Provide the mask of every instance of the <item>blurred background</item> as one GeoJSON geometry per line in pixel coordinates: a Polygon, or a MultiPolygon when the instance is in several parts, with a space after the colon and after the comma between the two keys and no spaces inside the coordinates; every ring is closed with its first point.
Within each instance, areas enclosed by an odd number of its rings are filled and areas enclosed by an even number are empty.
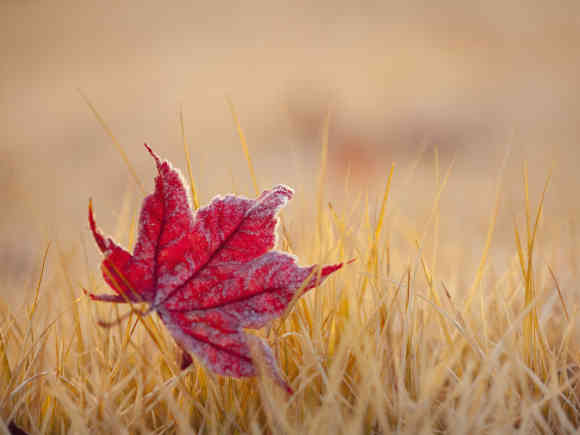
{"type": "Polygon", "coordinates": [[[256,2],[144,1],[0,0],[0,204],[0,280],[19,280],[37,268],[40,254],[50,239],[62,252],[82,242],[90,256],[89,267],[96,271],[96,251],[88,240],[85,207],[92,196],[98,220],[105,232],[123,234],[117,223],[124,212],[134,217],[142,198],[121,158],[77,90],[88,96],[125,149],[147,191],[153,187],[154,165],[142,146],[145,141],[180,168],[186,168],[178,121],[179,109],[183,107],[186,136],[190,147],[193,170],[202,203],[224,190],[253,195],[253,189],[225,96],[232,97],[246,133],[261,188],[284,182],[297,188],[297,202],[288,209],[295,234],[306,234],[308,229],[299,226],[299,215],[307,215],[317,189],[322,124],[329,108],[332,114],[325,196],[342,213],[357,205],[357,192],[368,192],[372,205],[383,188],[391,162],[397,162],[392,202],[407,230],[421,232],[437,189],[437,164],[440,180],[451,161],[455,163],[442,200],[441,244],[462,242],[462,251],[476,264],[494,202],[495,182],[509,148],[502,200],[511,203],[500,212],[497,240],[514,249],[510,210],[522,212],[522,162],[529,162],[531,198],[536,201],[552,164],[554,177],[545,212],[558,217],[563,239],[573,232],[578,213],[580,114],[580,2],[570,0],[557,2],[501,0],[474,2],[443,0],[436,2],[256,2]]]}

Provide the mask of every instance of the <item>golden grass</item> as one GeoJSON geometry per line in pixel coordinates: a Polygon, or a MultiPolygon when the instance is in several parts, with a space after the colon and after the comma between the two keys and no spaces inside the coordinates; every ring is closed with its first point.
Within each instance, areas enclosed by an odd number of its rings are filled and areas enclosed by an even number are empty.
{"type": "MultiPolygon", "coordinates": [[[[324,206],[325,161],[328,150],[326,125],[317,197],[303,206],[317,210],[314,221],[285,221],[281,248],[294,250],[303,263],[357,260],[334,275],[322,287],[297,300],[289,314],[264,331],[276,353],[282,369],[296,392],[291,398],[265,378],[237,380],[213,375],[197,363],[183,373],[179,369],[179,350],[157,317],[131,315],[128,320],[111,329],[98,328],[98,320],[115,320],[126,308],[92,302],[81,294],[81,287],[105,289],[95,263],[83,266],[81,246],[68,251],[56,243],[44,249],[33,295],[22,307],[0,301],[0,413],[0,433],[11,422],[31,433],[423,433],[569,433],[579,428],[577,309],[567,305],[557,274],[550,265],[554,254],[537,239],[542,230],[543,206],[549,178],[534,210],[529,189],[528,170],[524,169],[524,232],[518,227],[516,210],[510,260],[499,270],[489,271],[488,260],[494,256],[492,240],[502,192],[500,180],[488,215],[480,218],[488,223],[480,258],[473,265],[441,255],[442,248],[457,241],[439,240],[439,224],[446,211],[439,206],[451,169],[441,178],[436,158],[436,192],[425,224],[418,233],[405,224],[405,218],[389,200],[393,178],[400,174],[391,167],[382,196],[375,203],[345,188],[350,204],[324,206]],[[305,228],[306,240],[293,240],[291,228],[305,228]],[[397,249],[392,242],[394,237],[408,241],[406,249],[397,249]],[[47,263],[60,271],[45,276],[47,263]]],[[[136,213],[127,207],[120,216],[121,240],[134,241],[136,213]]],[[[247,144],[232,104],[232,112],[250,168],[253,184],[258,187],[247,144]]],[[[460,241],[480,235],[457,233],[460,241]]],[[[187,161],[190,155],[184,139],[187,161]]]]}

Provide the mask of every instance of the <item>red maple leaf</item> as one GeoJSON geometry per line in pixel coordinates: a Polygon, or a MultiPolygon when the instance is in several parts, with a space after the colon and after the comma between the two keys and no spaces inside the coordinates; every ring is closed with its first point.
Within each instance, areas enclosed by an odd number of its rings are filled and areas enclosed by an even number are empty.
{"type": "Polygon", "coordinates": [[[276,242],[277,211],[294,195],[290,187],[279,185],[264,192],[256,199],[230,195],[215,197],[209,205],[193,213],[181,174],[167,161],[163,161],[145,144],[155,161],[158,171],[154,192],[145,198],[140,215],[137,241],[132,254],[101,234],[95,223],[91,205],[89,205],[89,224],[97,244],[105,256],[102,265],[103,278],[117,294],[89,295],[93,300],[121,303],[149,303],[149,312],[156,311],[178,344],[184,350],[183,369],[191,363],[190,353],[196,355],[206,367],[221,375],[236,377],[255,376],[257,369],[253,356],[259,355],[266,369],[288,392],[292,391],[281,375],[272,351],[262,339],[244,332],[243,328],[261,328],[273,319],[282,315],[297,291],[310,289],[321,283],[328,275],[342,267],[343,263],[322,267],[301,267],[296,264],[296,258],[286,253],[271,250],[276,242]]]}

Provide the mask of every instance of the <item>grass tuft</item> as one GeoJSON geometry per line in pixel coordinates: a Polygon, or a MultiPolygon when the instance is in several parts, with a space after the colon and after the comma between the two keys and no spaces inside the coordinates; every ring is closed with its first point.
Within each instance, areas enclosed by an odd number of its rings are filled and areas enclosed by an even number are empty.
{"type": "MultiPolygon", "coordinates": [[[[545,200],[552,175],[548,175],[535,210],[532,206],[528,168],[523,166],[523,209],[513,215],[513,231],[503,231],[500,223],[509,168],[504,165],[487,213],[475,217],[481,232],[442,231],[454,212],[443,199],[453,163],[444,175],[439,172],[439,154],[435,159],[435,183],[433,195],[404,198],[419,162],[395,173],[392,165],[382,195],[374,202],[372,192],[345,185],[346,201],[337,200],[325,185],[327,155],[332,152],[327,125],[323,134],[321,172],[311,180],[314,194],[293,202],[294,214],[284,220],[282,249],[291,248],[298,257],[324,263],[358,258],[314,291],[292,303],[288,314],[260,333],[268,339],[295,393],[289,398],[266,377],[238,380],[213,375],[196,362],[184,372],[179,370],[179,349],[157,317],[140,315],[137,308],[94,303],[82,294],[82,288],[105,290],[106,286],[94,264],[85,272],[77,246],[67,247],[55,242],[43,250],[40,271],[29,287],[5,288],[2,296],[19,292],[27,296],[21,306],[0,298],[0,433],[11,425],[32,433],[409,433],[467,433],[474,434],[523,433],[570,433],[580,429],[578,304],[568,290],[574,288],[574,251],[578,238],[561,241],[557,228],[571,217],[549,215],[545,200]],[[419,218],[404,214],[406,207],[417,202],[425,206],[427,214],[419,218]],[[99,321],[114,321],[127,313],[128,318],[108,328],[97,327],[99,321]],[[524,231],[517,226],[523,215],[524,231]],[[415,220],[425,223],[415,228],[415,220]]],[[[120,216],[125,240],[134,241],[136,210],[126,209],[120,216]]],[[[237,115],[231,106],[253,182],[258,189],[255,172],[237,115]]],[[[198,207],[196,190],[192,190],[194,205],[198,207]]],[[[190,155],[184,140],[188,168],[190,155]]]]}

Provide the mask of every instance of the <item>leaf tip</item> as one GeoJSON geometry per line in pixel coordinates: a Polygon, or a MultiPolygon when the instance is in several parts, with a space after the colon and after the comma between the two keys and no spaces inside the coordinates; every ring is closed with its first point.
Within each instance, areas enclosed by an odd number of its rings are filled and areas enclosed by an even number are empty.
{"type": "MultiPolygon", "coordinates": [[[[338,263],[331,265],[325,266],[322,268],[321,275],[323,277],[325,277],[336,271],[340,269],[344,266],[345,263],[338,263]]],[[[348,263],[346,263],[346,264],[350,264],[348,263]]]]}
{"type": "Polygon", "coordinates": [[[284,382],[283,382],[282,386],[283,388],[289,396],[292,396],[294,394],[294,390],[290,387],[288,383],[284,382]]]}
{"type": "Polygon", "coordinates": [[[280,185],[275,186],[273,190],[274,190],[278,193],[288,197],[288,200],[292,198],[294,194],[294,190],[290,187],[286,185],[282,184],[278,184],[280,185]]]}
{"type": "Polygon", "coordinates": [[[181,370],[184,370],[188,368],[193,362],[193,361],[190,355],[187,351],[183,350],[182,355],[180,367],[181,370]]]}
{"type": "Polygon", "coordinates": [[[100,300],[99,296],[91,292],[84,288],[82,288],[82,290],[85,296],[89,297],[92,301],[98,301],[100,300]]]}
{"type": "Polygon", "coordinates": [[[93,234],[95,240],[100,250],[104,253],[107,249],[107,244],[103,236],[99,231],[96,224],[94,217],[92,204],[92,200],[93,199],[89,198],[88,215],[90,228],[93,234]]]}
{"type": "Polygon", "coordinates": [[[98,326],[99,326],[106,329],[110,329],[114,324],[113,322],[109,322],[102,320],[98,320],[97,322],[98,326]]]}
{"type": "Polygon", "coordinates": [[[154,159],[158,168],[162,167],[161,166],[161,162],[159,156],[151,149],[147,143],[144,143],[144,145],[147,150],[154,159]]]}

